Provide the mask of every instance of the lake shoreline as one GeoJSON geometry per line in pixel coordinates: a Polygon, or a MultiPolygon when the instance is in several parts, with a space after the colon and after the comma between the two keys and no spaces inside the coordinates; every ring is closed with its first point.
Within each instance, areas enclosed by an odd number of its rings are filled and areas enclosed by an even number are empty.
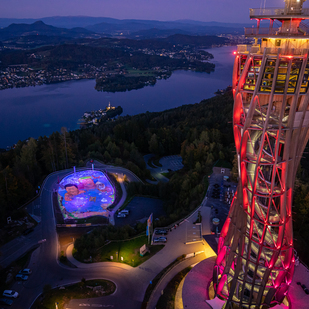
{"type": "Polygon", "coordinates": [[[215,71],[209,74],[182,70],[177,70],[172,73],[171,77],[165,80],[160,78],[153,87],[147,86],[141,89],[115,93],[95,91],[96,82],[92,79],[86,79],[70,81],[36,87],[15,88],[0,91],[0,107],[2,111],[0,118],[2,125],[0,129],[1,138],[0,149],[14,144],[19,140],[24,140],[30,137],[49,136],[52,132],[60,130],[63,126],[71,130],[78,129],[77,122],[81,115],[87,110],[98,110],[107,106],[110,101],[113,106],[122,106],[124,115],[133,115],[148,112],[157,112],[188,104],[194,104],[213,96],[218,89],[224,89],[231,84],[234,58],[233,51],[235,46],[215,48],[210,50],[214,57],[212,61],[216,66],[215,71]]]}

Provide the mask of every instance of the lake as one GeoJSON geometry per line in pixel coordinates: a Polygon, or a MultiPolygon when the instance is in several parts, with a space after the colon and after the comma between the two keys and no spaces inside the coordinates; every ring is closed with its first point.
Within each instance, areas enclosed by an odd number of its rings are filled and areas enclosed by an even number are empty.
{"type": "Polygon", "coordinates": [[[95,80],[85,80],[73,81],[41,86],[9,89],[0,91],[0,121],[1,125],[0,132],[0,148],[5,148],[19,141],[32,137],[36,138],[41,135],[48,135],[55,131],[59,131],[64,126],[71,130],[78,129],[77,122],[84,112],[104,108],[110,103],[114,106],[122,106],[124,115],[133,115],[149,111],[161,111],[187,104],[197,103],[204,99],[214,96],[214,92],[231,85],[234,57],[233,52],[234,46],[208,49],[214,56],[212,62],[216,64],[215,72],[209,74],[186,71],[175,71],[168,80],[158,80],[155,86],[148,86],[141,89],[124,92],[112,93],[95,91],[95,80]]]}

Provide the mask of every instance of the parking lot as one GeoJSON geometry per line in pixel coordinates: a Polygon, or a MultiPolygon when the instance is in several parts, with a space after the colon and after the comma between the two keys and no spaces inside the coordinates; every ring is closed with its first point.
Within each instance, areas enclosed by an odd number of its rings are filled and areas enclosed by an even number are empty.
{"type": "Polygon", "coordinates": [[[186,243],[190,243],[200,241],[202,241],[203,237],[202,236],[202,225],[198,224],[196,224],[194,225],[187,222],[183,223],[186,224],[186,243]]]}
{"type": "MultiPolygon", "coordinates": [[[[223,174],[213,174],[209,177],[209,188],[207,193],[208,195],[207,205],[212,208],[211,212],[211,216],[210,220],[212,221],[213,218],[218,218],[220,221],[218,227],[218,231],[220,232],[225,221],[228,215],[230,207],[230,203],[232,199],[233,195],[236,192],[237,184],[233,182],[223,180],[223,174]]],[[[212,228],[212,232],[216,232],[216,227],[211,223],[212,228]]]]}
{"type": "Polygon", "coordinates": [[[163,203],[160,199],[156,199],[143,197],[134,197],[132,201],[127,205],[126,210],[129,210],[129,214],[125,217],[118,218],[115,214],[115,225],[117,226],[130,224],[132,226],[139,222],[145,222],[149,217],[152,212],[153,214],[153,220],[162,216],[166,214],[163,208],[163,203]]]}

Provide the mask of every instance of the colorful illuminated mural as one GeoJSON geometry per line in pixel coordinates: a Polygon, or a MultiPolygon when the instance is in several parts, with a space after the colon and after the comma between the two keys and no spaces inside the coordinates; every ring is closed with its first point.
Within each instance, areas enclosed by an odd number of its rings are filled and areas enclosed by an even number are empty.
{"type": "Polygon", "coordinates": [[[88,170],[86,171],[76,172],[66,177],[60,182],[58,192],[58,200],[60,208],[65,219],[76,218],[74,219],[90,217],[98,215],[108,217],[110,212],[106,208],[114,203],[115,195],[114,189],[107,178],[104,173],[99,171],[88,170]]]}

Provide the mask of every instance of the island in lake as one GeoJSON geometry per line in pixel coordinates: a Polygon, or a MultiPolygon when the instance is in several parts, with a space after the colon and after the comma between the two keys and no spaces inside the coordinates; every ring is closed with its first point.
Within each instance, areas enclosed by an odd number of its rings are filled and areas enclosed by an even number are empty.
{"type": "Polygon", "coordinates": [[[96,111],[86,112],[84,114],[78,122],[81,128],[85,128],[90,127],[94,125],[98,125],[98,124],[114,118],[117,116],[122,114],[123,110],[121,106],[116,107],[112,106],[111,107],[110,101],[108,105],[104,110],[100,109],[96,111]]]}

